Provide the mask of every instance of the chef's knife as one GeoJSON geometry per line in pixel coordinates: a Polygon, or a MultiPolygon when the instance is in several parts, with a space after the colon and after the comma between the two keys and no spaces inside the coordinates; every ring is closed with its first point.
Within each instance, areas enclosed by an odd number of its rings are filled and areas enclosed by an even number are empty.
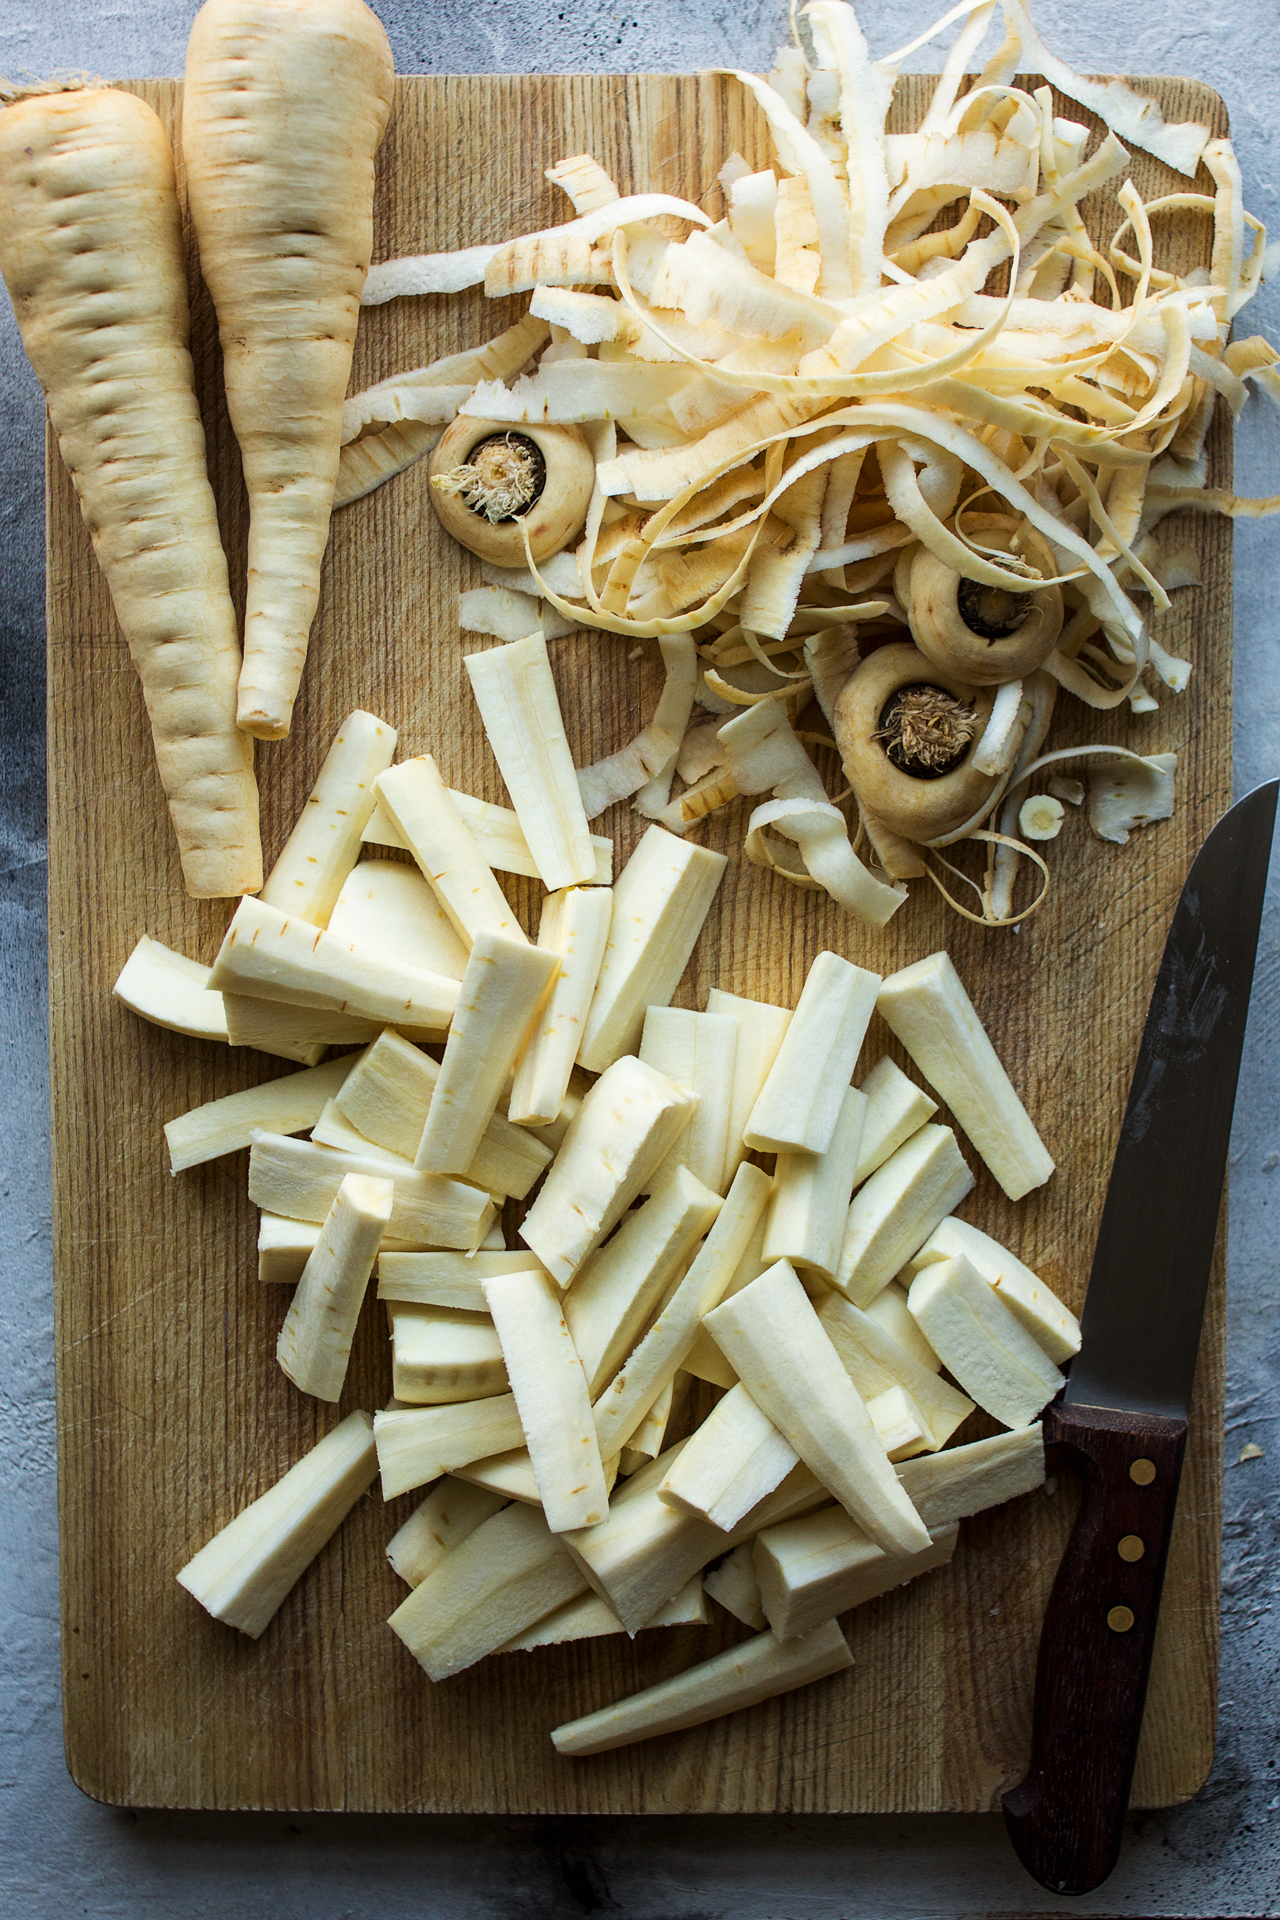
{"type": "Polygon", "coordinates": [[[1082,1343],[1060,1402],[1045,1411],[1045,1439],[1085,1472],[1082,1504],[1050,1596],[1039,1648],[1030,1772],[1002,1801],[1018,1857],[1042,1885],[1059,1894],[1086,1893],[1106,1878],[1118,1858],[1134,1766],[1184,1447],[1202,1318],[1218,1216],[1280,781],[1252,791],[1219,821],[1195,859],[1177,906],[1154,989],[1108,1186],[1082,1320],[1082,1343]]]}

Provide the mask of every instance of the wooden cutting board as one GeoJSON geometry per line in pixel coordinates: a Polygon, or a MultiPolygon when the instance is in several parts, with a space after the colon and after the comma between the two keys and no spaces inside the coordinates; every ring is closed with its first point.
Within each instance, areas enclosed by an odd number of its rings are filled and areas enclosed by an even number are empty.
{"type": "MultiPolygon", "coordinates": [[[[187,1107],[286,1072],[285,1063],[180,1038],[142,1023],[110,996],[111,982],[142,932],[211,961],[229,910],[184,898],[138,689],[64,471],[51,452],[48,521],[50,995],[65,1725],[70,1771],[86,1793],[115,1804],[220,1808],[611,1812],[989,1809],[1025,1765],[1038,1622],[1075,1503],[1067,1482],[966,1522],[951,1566],[847,1616],[855,1668],[836,1679],[698,1730],[583,1762],[558,1758],[548,1729],[739,1639],[732,1622],[495,1659],[434,1688],[383,1623],[404,1593],[382,1550],[416,1500],[365,1497],[256,1643],[209,1619],[173,1580],[189,1555],[300,1457],[339,1417],[291,1388],[273,1358],[286,1292],[258,1285],[244,1154],[170,1179],[160,1126],[187,1107]]],[[[1230,797],[1230,533],[1214,519],[1167,529],[1201,550],[1205,585],[1179,594],[1157,632],[1196,665],[1189,693],[1132,725],[1060,702],[1053,743],[1113,738],[1180,754],[1177,816],[1118,849],[1098,843],[1075,813],[1048,854],[1057,880],[1045,908],[1016,935],[959,922],[922,881],[884,935],[854,926],[824,898],[767,878],[741,858],[742,808],[714,817],[704,836],[732,862],[676,1001],[701,1006],[710,985],[793,1005],[809,963],[826,946],[885,973],[946,944],[1060,1165],[1048,1188],[1013,1207],[983,1171],[963,1213],[1017,1250],[1078,1308],[1141,1024],[1173,904],[1191,855],[1230,797]]],[[[565,217],[543,167],[590,148],[626,191],[657,187],[715,205],[717,170],[734,148],[765,164],[761,122],[734,84],[714,78],[578,76],[402,80],[380,165],[375,258],[497,238],[565,217]]],[[[259,749],[266,853],[274,859],[340,719],[358,704],[395,722],[404,754],[433,751],[452,785],[504,799],[461,668],[455,597],[479,569],[435,527],[423,465],[337,516],[292,740],[259,749]]],[[[1213,1285],[1134,1802],[1165,1805],[1193,1794],[1212,1759],[1217,1648],[1223,1328],[1221,1251],[1213,1285]]],[[[582,763],[620,746],[651,712],[659,681],[652,652],[589,634],[551,648],[572,747],[582,763]]],[[[375,308],[362,321],[354,386],[488,338],[515,315],[473,293],[375,308]]],[[[213,318],[193,266],[194,348],[233,583],[243,595],[245,516],[236,449],[222,404],[213,318]]],[[[340,1412],[383,1404],[391,1386],[381,1310],[364,1315],[340,1412]]],[[[1208,259],[1208,221],[1186,214],[1160,224],[1160,257],[1183,267],[1208,259]]],[[[1218,96],[1183,81],[1150,83],[1168,115],[1226,124],[1218,96]]],[[[1186,184],[1138,153],[1132,174],[1144,198],[1186,184]]],[[[641,827],[625,807],[608,819],[622,863],[641,827]]],[[[136,86],[172,124],[180,89],[160,81],[136,86]]],[[[1229,431],[1213,439],[1210,484],[1229,482],[1229,431]]],[[[904,80],[897,113],[915,118],[930,82],[904,80]]],[[[876,1020],[862,1066],[896,1048],[876,1020]]],[[[519,881],[512,896],[529,925],[534,886],[519,881]]]]}

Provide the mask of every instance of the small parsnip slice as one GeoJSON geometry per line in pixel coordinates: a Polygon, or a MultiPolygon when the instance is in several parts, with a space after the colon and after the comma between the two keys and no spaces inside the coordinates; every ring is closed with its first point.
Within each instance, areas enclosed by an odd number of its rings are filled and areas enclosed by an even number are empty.
{"type": "Polygon", "coordinates": [[[910,1278],[931,1262],[964,1253],[1010,1310],[1056,1364],[1061,1365],[1081,1349],[1080,1324],[1040,1277],[998,1242],[971,1225],[953,1217],[945,1219],[907,1264],[906,1273],[910,1278]]]}
{"type": "Polygon", "coordinates": [[[909,1307],[950,1373],[982,1408],[1011,1429],[1029,1425],[1061,1388],[1064,1379],[1050,1359],[963,1253],[947,1260],[929,1264],[914,1278],[908,1298],[909,1307]]]}
{"type": "Polygon", "coordinates": [[[865,1307],[892,1280],[909,1257],[974,1186],[974,1178],[950,1129],[930,1122],[918,1130],[856,1192],[849,1207],[834,1285],[856,1304],[865,1307]]]}
{"type": "Polygon", "coordinates": [[[386,958],[461,981],[468,956],[436,894],[416,866],[384,859],[367,859],[355,866],[343,883],[328,921],[328,931],[349,943],[375,949],[386,958]]]}
{"type": "Polygon", "coordinates": [[[792,1017],[791,1010],[733,995],[719,988],[712,988],[707,996],[707,1013],[733,1018],[738,1031],[734,1062],[723,1191],[727,1187],[748,1149],[743,1138],[748,1119],[772,1067],[792,1017]]]}
{"type": "Polygon", "coordinates": [[[393,1392],[398,1402],[407,1405],[441,1405],[480,1400],[508,1392],[509,1383],[498,1338],[487,1311],[475,1313],[448,1307],[418,1306],[400,1302],[388,1304],[392,1346],[393,1392]]]}
{"type": "Polygon", "coordinates": [[[860,1088],[869,1101],[852,1185],[859,1186],[938,1111],[937,1104],[886,1056],[865,1075],[860,1088]]]}
{"type": "Polygon", "coordinates": [[[483,1458],[521,1445],[522,1434],[514,1397],[509,1393],[475,1401],[433,1407],[383,1410],[374,1417],[374,1432],[384,1500],[425,1484],[483,1458]]]}
{"type": "Polygon", "coordinates": [[[206,1103],[165,1123],[164,1131],[173,1174],[247,1147],[256,1129],[289,1135],[314,1126],[354,1065],[353,1056],[346,1056],[206,1103]]]}
{"type": "Polygon", "coordinates": [[[952,1524],[926,1535],[926,1545],[911,1554],[887,1553],[838,1506],[765,1530],[756,1539],[753,1556],[762,1606],[773,1632],[788,1643],[848,1609],[869,1601],[951,1560],[957,1543],[958,1527],[952,1524]]]}
{"type": "MultiPolygon", "coordinates": [[[[487,865],[498,871],[539,879],[540,875],[514,811],[453,789],[450,797],[487,865]]],[[[364,842],[409,851],[409,844],[379,799],[363,835],[364,842]]],[[[613,841],[609,837],[590,835],[594,861],[593,884],[609,887],[613,877],[613,841]]]]}
{"type": "Polygon", "coordinates": [[[697,1103],[689,1125],[653,1178],[656,1183],[675,1165],[683,1164],[708,1188],[720,1192],[728,1151],[737,1027],[733,1021],[723,1016],[655,1005],[646,1011],[638,1057],[693,1095],[697,1103]]]}
{"type": "Polygon", "coordinates": [[[781,1482],[797,1463],[798,1455],[740,1383],[725,1395],[685,1444],[657,1490],[660,1500],[728,1532],[781,1482]]]}
{"type": "MultiPolygon", "coordinates": [[[[351,1173],[387,1177],[387,1158],[376,1153],[363,1157],[268,1132],[259,1132],[250,1145],[249,1196],[258,1206],[292,1219],[324,1221],[344,1177],[351,1173]]],[[[395,1238],[419,1246],[471,1249],[477,1248],[496,1216],[489,1194],[463,1182],[410,1170],[392,1175],[395,1192],[388,1232],[395,1238]]]]}
{"type": "Polygon", "coordinates": [[[823,1153],[778,1153],[773,1188],[762,1253],[766,1265],[784,1257],[800,1270],[809,1271],[829,1281],[836,1273],[868,1102],[865,1095],[851,1087],[846,1090],[831,1143],[823,1153]]]}

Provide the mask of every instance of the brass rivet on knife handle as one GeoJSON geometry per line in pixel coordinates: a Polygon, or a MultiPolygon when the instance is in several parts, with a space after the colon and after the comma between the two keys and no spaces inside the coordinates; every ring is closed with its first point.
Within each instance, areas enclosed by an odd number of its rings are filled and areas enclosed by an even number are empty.
{"type": "Polygon", "coordinates": [[[1132,1628],[1135,1622],[1135,1616],[1131,1609],[1123,1605],[1116,1605],[1109,1610],[1106,1617],[1108,1626],[1114,1633],[1126,1633],[1132,1628]]]}
{"type": "Polygon", "coordinates": [[[1142,1538],[1134,1534],[1127,1534],[1119,1541],[1117,1547],[1117,1552],[1122,1560],[1129,1563],[1135,1563],[1141,1559],[1145,1551],[1145,1543],[1142,1538]]]}
{"type": "Polygon", "coordinates": [[[1156,1468],[1153,1462],[1145,1458],[1140,1458],[1133,1461],[1129,1469],[1129,1477],[1136,1484],[1140,1486],[1146,1486],[1152,1483],[1156,1476],[1156,1468]]]}

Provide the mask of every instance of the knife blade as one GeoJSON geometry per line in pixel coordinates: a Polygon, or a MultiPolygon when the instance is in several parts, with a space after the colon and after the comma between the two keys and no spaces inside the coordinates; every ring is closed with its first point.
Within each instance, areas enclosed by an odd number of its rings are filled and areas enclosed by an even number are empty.
{"type": "Polygon", "coordinates": [[[1179,898],[1153,992],[1105,1199],[1081,1325],[1083,1342],[1060,1401],[1045,1411],[1045,1441],[1085,1473],[1084,1497],[1048,1602],[1037,1664],[1030,1768],[1022,1783],[1002,1797],[1006,1822],[1019,1859],[1043,1886],[1062,1895],[1090,1891],[1109,1875],[1120,1852],[1180,1474],[1248,1008],[1280,780],[1255,789],[1225,814],[1200,848],[1179,898]]]}

